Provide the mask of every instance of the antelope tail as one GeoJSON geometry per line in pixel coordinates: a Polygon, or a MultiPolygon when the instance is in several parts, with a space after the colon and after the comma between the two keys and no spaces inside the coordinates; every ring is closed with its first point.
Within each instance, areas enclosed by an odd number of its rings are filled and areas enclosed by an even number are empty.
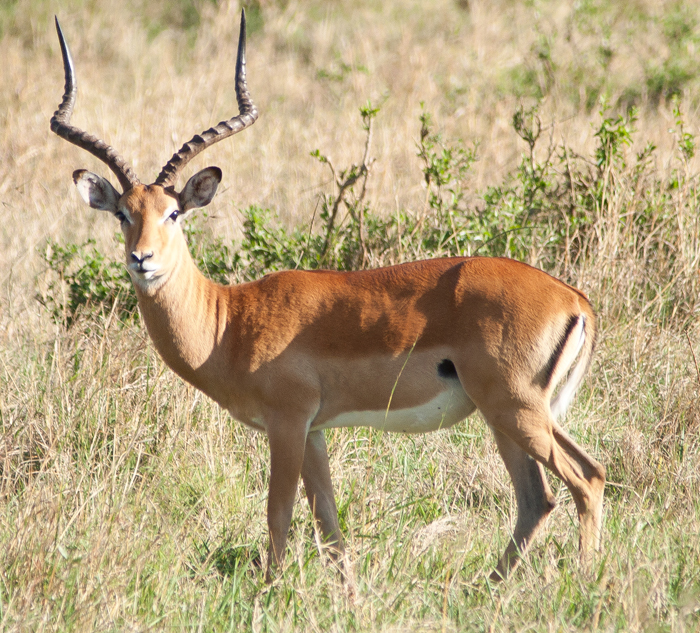
{"type": "MultiPolygon", "coordinates": [[[[566,339],[556,365],[562,365],[562,361],[566,357],[570,358],[569,363],[573,362],[578,355],[578,360],[571,370],[565,382],[550,403],[550,407],[553,417],[557,419],[564,416],[578,389],[589,366],[595,345],[595,331],[592,318],[588,318],[586,314],[581,313],[576,319],[574,327],[568,328],[566,339]],[[575,350],[571,356],[566,353],[567,348],[575,350]]],[[[565,372],[569,369],[570,364],[566,366],[557,366],[554,373],[565,372]]]]}

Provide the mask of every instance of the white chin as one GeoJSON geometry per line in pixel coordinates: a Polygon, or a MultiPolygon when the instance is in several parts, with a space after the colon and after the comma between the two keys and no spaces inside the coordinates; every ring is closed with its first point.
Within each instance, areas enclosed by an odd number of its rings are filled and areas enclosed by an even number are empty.
{"type": "Polygon", "coordinates": [[[163,276],[158,275],[151,271],[141,273],[129,271],[133,284],[146,294],[152,294],[162,286],[165,280],[163,276]]]}

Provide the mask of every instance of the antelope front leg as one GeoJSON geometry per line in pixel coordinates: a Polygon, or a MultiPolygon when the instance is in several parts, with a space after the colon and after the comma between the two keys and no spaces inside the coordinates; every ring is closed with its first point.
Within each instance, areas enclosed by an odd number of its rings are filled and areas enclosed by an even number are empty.
{"type": "Polygon", "coordinates": [[[323,544],[328,547],[329,553],[334,560],[341,558],[344,552],[343,540],[338,521],[338,516],[333,487],[331,479],[325,439],[323,431],[312,431],[307,436],[304,460],[301,473],[307,497],[315,519],[319,525],[323,539],[323,544]]]}
{"type": "Polygon", "coordinates": [[[306,437],[306,425],[283,423],[277,425],[269,424],[268,436],[270,445],[271,467],[267,514],[268,525],[270,538],[266,582],[271,583],[273,568],[281,566],[285,558],[287,538],[291,520],[298,482],[304,460],[306,437]]]}

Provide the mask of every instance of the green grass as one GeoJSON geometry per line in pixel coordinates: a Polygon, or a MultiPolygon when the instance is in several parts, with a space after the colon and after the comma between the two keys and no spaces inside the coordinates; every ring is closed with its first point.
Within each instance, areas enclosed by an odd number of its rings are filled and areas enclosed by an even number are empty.
{"type": "Polygon", "coordinates": [[[588,293],[598,313],[600,328],[594,364],[564,423],[573,436],[607,468],[603,544],[589,571],[578,567],[578,519],[567,489],[552,480],[558,505],[513,577],[497,586],[487,580],[515,522],[514,493],[487,427],[477,414],[450,431],[412,437],[360,429],[327,431],[332,474],[354,582],[346,584],[319,549],[303,490],[298,491],[286,567],[271,586],[264,584],[269,453],[265,437],[244,428],[165,368],[141,326],[109,218],[80,206],[69,176],[77,166],[107,172],[48,133],[48,120],[59,99],[63,80],[51,20],[57,11],[70,38],[81,84],[76,120],[123,150],[146,179],[185,137],[228,114],[233,95],[226,73],[236,38],[238,7],[215,2],[129,3],[117,24],[106,2],[19,0],[0,7],[0,35],[7,61],[0,79],[0,278],[0,629],[11,631],[251,630],[256,631],[700,631],[700,227],[696,115],[700,89],[695,60],[698,13],[693,3],[533,2],[339,3],[260,3],[250,7],[249,80],[262,114],[256,126],[206,158],[225,167],[226,179],[209,215],[200,214],[189,226],[191,248],[200,267],[218,281],[254,278],[281,266],[352,268],[454,253],[508,254],[542,267],[588,293]],[[362,156],[369,124],[357,107],[375,111],[366,192],[362,156]],[[357,183],[340,194],[344,179],[359,175],[357,183]]]}
{"type": "Polygon", "coordinates": [[[388,435],[364,429],[330,431],[328,439],[342,523],[356,576],[356,594],[350,598],[338,575],[317,552],[306,502],[298,502],[293,523],[289,561],[282,576],[270,588],[263,583],[260,554],[267,548],[264,521],[268,458],[265,440],[231,422],[220,410],[172,377],[145,343],[145,337],[114,326],[87,339],[76,328],[29,361],[15,379],[28,411],[3,407],[3,430],[16,432],[13,444],[23,452],[3,465],[3,538],[1,602],[5,629],[41,626],[61,630],[203,627],[209,630],[552,630],[694,630],[699,623],[700,567],[697,425],[681,453],[679,433],[648,435],[659,422],[673,385],[649,380],[651,393],[639,392],[632,411],[600,421],[605,405],[605,376],[594,376],[592,388],[583,392],[568,421],[572,432],[608,465],[611,484],[606,494],[604,550],[587,574],[577,564],[575,508],[564,489],[558,488],[559,505],[522,568],[506,584],[492,585],[486,579],[508,537],[513,514],[511,487],[482,422],[475,417],[451,432],[412,437],[388,435]]]}

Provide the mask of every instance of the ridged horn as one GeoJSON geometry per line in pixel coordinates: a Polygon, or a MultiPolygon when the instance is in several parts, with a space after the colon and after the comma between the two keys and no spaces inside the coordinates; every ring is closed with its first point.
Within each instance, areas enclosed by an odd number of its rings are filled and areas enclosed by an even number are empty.
{"type": "Polygon", "coordinates": [[[63,98],[61,103],[51,119],[50,125],[52,131],[65,140],[86,150],[102,161],[111,169],[118,179],[124,191],[140,183],[135,173],[115,149],[96,137],[70,124],[70,119],[72,115],[77,95],[77,83],[73,61],[58,20],[56,16],[55,22],[63,59],[65,78],[65,85],[63,98]]]}
{"type": "Polygon", "coordinates": [[[252,125],[258,117],[258,112],[250,96],[246,81],[246,26],[245,11],[242,9],[235,78],[235,85],[236,95],[239,111],[238,115],[207,130],[200,135],[196,135],[176,152],[162,169],[154,183],[166,187],[173,185],[181,171],[191,159],[211,145],[231,136],[252,125]]]}

